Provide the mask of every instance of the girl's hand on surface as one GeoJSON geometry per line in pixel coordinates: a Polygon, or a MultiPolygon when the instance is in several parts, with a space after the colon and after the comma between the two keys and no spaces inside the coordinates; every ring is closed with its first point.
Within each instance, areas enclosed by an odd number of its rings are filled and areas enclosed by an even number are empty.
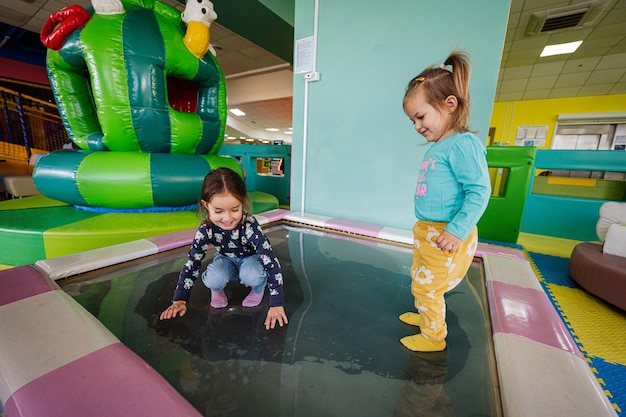
{"type": "Polygon", "coordinates": [[[187,310],[186,303],[185,301],[180,300],[178,301],[174,301],[166,310],[162,312],[160,316],[160,320],[169,319],[176,317],[177,313],[180,317],[184,316],[187,310]]]}
{"type": "Polygon", "coordinates": [[[440,250],[449,252],[450,253],[454,253],[458,248],[462,242],[462,240],[458,238],[444,230],[439,236],[436,241],[437,246],[440,250]]]}
{"type": "Polygon", "coordinates": [[[269,308],[265,322],[265,326],[267,330],[275,328],[276,322],[282,327],[283,325],[288,323],[287,317],[283,306],[277,306],[269,308]]]}

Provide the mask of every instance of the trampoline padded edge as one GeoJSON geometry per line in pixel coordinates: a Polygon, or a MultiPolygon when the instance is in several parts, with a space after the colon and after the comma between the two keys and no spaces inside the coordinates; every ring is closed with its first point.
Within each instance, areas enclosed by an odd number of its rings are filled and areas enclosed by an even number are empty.
{"type": "Polygon", "coordinates": [[[158,253],[158,247],[153,243],[144,239],[133,241],[73,254],[47,259],[37,261],[35,265],[52,279],[55,280],[125,262],[158,253]]]}

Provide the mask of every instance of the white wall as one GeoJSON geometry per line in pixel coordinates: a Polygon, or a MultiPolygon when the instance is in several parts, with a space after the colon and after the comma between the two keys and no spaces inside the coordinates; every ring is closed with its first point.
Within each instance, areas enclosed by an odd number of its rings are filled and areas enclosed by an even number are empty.
{"type": "MultiPolygon", "coordinates": [[[[255,75],[244,74],[240,77],[227,77],[226,82],[228,106],[229,109],[238,107],[241,103],[279,99],[292,97],[293,91],[293,71],[289,68],[255,75]]],[[[241,122],[229,112],[227,116],[227,125],[253,138],[263,138],[272,141],[277,140],[281,140],[287,143],[291,143],[292,139],[291,135],[270,132],[260,129],[256,129],[247,124],[241,122]]]]}

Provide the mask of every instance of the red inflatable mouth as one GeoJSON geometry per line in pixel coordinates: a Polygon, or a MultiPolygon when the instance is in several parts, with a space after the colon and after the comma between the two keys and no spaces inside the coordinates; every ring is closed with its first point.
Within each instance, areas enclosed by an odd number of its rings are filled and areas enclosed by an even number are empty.
{"type": "Polygon", "coordinates": [[[72,5],[64,8],[57,12],[51,14],[40,32],[40,38],[43,45],[55,51],[59,51],[67,39],[74,30],[81,28],[88,22],[91,16],[84,8],[78,5],[72,5]]]}

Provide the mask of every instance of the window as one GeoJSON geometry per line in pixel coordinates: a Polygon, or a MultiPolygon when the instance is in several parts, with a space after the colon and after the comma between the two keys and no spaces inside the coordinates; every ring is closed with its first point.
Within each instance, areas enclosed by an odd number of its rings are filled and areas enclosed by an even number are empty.
{"type": "MultiPolygon", "coordinates": [[[[560,115],[557,124],[552,142],[551,148],[561,150],[611,150],[622,151],[626,150],[626,114],[616,113],[600,114],[560,115]]],[[[557,177],[588,178],[615,181],[624,181],[626,177],[624,172],[588,171],[576,170],[551,170],[550,175],[557,177]]]]}

